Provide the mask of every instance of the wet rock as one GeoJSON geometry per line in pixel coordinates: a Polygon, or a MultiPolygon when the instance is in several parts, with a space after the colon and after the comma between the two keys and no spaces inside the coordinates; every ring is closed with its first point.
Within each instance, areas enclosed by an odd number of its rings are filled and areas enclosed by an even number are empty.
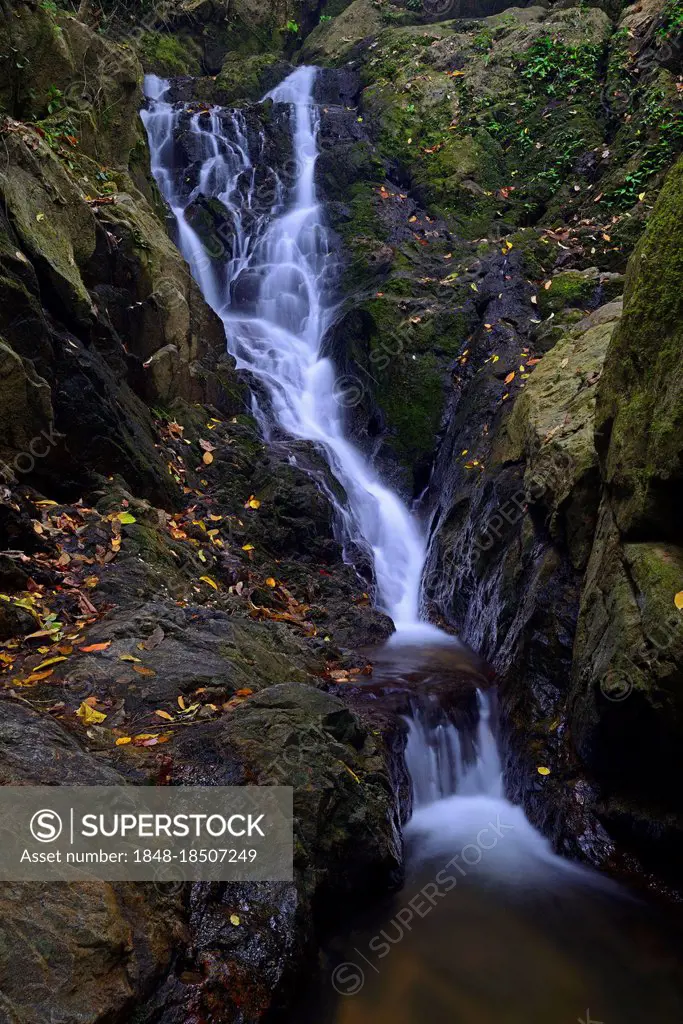
{"type": "Polygon", "coordinates": [[[112,1020],[129,1020],[139,1002],[170,967],[174,946],[183,934],[175,901],[155,893],[153,887],[84,882],[80,883],[3,883],[0,895],[2,922],[0,929],[0,958],[3,964],[1,979],[6,1020],[42,1024],[48,1019],[56,1024],[70,1024],[76,1019],[86,1024],[95,1024],[105,1018],[112,1020]],[[19,961],[22,971],[10,969],[19,961]]]}

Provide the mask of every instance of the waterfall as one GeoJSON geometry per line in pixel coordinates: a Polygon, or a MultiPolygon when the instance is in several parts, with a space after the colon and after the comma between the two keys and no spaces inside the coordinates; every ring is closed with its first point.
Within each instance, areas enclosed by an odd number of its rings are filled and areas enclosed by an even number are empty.
{"type": "Polygon", "coordinates": [[[489,696],[477,691],[479,718],[473,742],[466,748],[464,735],[440,708],[421,703],[413,708],[412,716],[407,720],[408,732],[405,756],[406,765],[412,782],[414,808],[425,806],[453,795],[468,796],[486,795],[496,798],[502,797],[502,770],[496,742],[491,727],[491,701],[489,696]]]}
{"type": "Polygon", "coordinates": [[[347,494],[347,504],[337,508],[348,540],[371,553],[375,573],[378,606],[392,618],[398,631],[444,636],[419,620],[420,587],[427,546],[419,526],[399,497],[383,484],[369,462],[344,436],[343,404],[338,395],[334,366],[322,353],[323,338],[331,324],[333,308],[329,284],[334,269],[329,235],[316,194],[315,168],[318,151],[318,112],[313,100],[316,68],[299,67],[263,99],[288,108],[297,172],[286,182],[275,167],[268,168],[269,190],[257,186],[259,153],[253,155],[243,113],[214,109],[197,113],[167,100],[171,83],[150,75],[144,80],[148,107],[142,113],[151,149],[153,174],[175,218],[179,246],[207,301],[224,322],[228,348],[240,368],[248,371],[259,381],[268,400],[268,414],[255,403],[255,410],[266,434],[274,422],[287,435],[317,443],[324,449],[331,470],[347,494]],[[191,212],[202,196],[218,200],[227,214],[231,254],[217,260],[193,225],[191,212]],[[200,164],[197,182],[188,190],[183,169],[175,166],[175,135],[181,129],[189,134],[200,164]]]}

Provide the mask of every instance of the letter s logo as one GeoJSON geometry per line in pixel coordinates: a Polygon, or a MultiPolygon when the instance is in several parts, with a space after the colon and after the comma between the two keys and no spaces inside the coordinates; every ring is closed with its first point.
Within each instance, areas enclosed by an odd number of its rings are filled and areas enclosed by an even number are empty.
{"type": "Polygon", "coordinates": [[[50,809],[42,809],[33,815],[30,822],[30,830],[33,836],[37,841],[45,843],[54,841],[60,836],[63,827],[61,818],[58,813],[50,809]]]}

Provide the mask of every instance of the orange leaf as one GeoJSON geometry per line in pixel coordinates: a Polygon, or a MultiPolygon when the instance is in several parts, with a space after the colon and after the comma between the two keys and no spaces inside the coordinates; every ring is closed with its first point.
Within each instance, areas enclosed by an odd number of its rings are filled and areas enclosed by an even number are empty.
{"type": "Polygon", "coordinates": [[[107,650],[111,645],[112,641],[107,641],[109,642],[98,643],[83,647],[79,648],[82,652],[87,653],[97,652],[107,650]]]}
{"type": "Polygon", "coordinates": [[[506,376],[504,383],[508,384],[513,380],[515,376],[515,372],[513,371],[506,376]]]}
{"type": "Polygon", "coordinates": [[[132,667],[135,672],[141,675],[147,677],[154,676],[157,674],[153,669],[138,665],[133,665],[132,667]]]}

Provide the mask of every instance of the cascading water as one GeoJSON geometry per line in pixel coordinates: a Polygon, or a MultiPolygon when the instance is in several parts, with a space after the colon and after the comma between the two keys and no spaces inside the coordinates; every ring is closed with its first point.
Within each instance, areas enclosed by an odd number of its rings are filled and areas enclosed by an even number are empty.
{"type": "Polygon", "coordinates": [[[349,503],[339,510],[349,539],[372,553],[379,606],[391,616],[398,630],[431,632],[427,624],[418,625],[421,575],[426,555],[424,539],[418,525],[399,498],[381,482],[371,465],[344,436],[343,416],[332,362],[321,355],[323,339],[330,324],[332,308],[327,286],[333,258],[315,187],[318,116],[313,96],[316,68],[300,67],[265,98],[290,107],[293,117],[293,150],[296,157],[296,177],[289,187],[272,168],[276,184],[272,205],[264,209],[260,190],[254,187],[254,167],[243,118],[239,112],[203,112],[190,115],[188,126],[201,164],[198,180],[189,192],[173,161],[175,134],[188,117],[185,107],[165,101],[171,84],[152,75],[146,78],[147,109],[142,113],[152,153],[152,170],[177,224],[179,245],[207,301],[224,321],[229,349],[240,368],[250,371],[264,386],[275,423],[288,435],[316,442],[324,448],[331,470],[345,490],[349,503]],[[226,209],[234,239],[231,259],[213,259],[186,213],[200,195],[218,199],[226,209]],[[250,281],[256,294],[247,312],[234,301],[244,279],[250,281]]]}
{"type": "MultiPolygon", "coordinates": [[[[353,1004],[329,1004],[330,987],[309,1016],[309,1005],[294,1019],[365,1024],[411,1024],[427,1015],[437,1024],[504,1024],[602,1020],[607,1024],[639,1024],[650,1019],[673,1024],[677,1018],[665,955],[639,946],[637,963],[623,934],[623,901],[614,899],[596,875],[560,859],[522,813],[503,797],[500,766],[487,697],[480,694],[477,733],[471,737],[429,706],[417,707],[408,725],[406,760],[413,783],[414,813],[405,831],[408,847],[408,881],[395,916],[365,946],[341,957],[369,983],[353,1004]],[[398,945],[398,949],[382,970],[376,965],[398,945]],[[414,930],[406,922],[427,916],[414,930]]],[[[250,129],[241,111],[198,111],[169,101],[170,84],[151,75],[146,80],[147,108],[142,115],[149,136],[153,172],[175,219],[178,243],[207,301],[224,321],[229,351],[261,385],[253,406],[266,437],[274,430],[320,444],[349,502],[338,509],[348,540],[366,549],[373,558],[379,606],[393,618],[397,630],[393,664],[413,672],[422,647],[439,648],[457,642],[419,619],[420,582],[426,555],[422,530],[398,497],[383,485],[368,462],[344,437],[342,409],[337,399],[334,368],[321,349],[333,315],[331,285],[335,264],[315,188],[318,116],[313,97],[316,69],[301,66],[266,97],[291,115],[296,174],[290,182],[265,162],[265,139],[250,129]],[[204,199],[218,200],[225,212],[227,230],[206,240],[194,218],[204,199]],[[176,137],[180,132],[193,153],[192,168],[180,165],[176,137]]],[[[427,681],[442,662],[438,650],[423,678],[427,681]]],[[[333,983],[336,993],[351,994],[333,983]]]]}

